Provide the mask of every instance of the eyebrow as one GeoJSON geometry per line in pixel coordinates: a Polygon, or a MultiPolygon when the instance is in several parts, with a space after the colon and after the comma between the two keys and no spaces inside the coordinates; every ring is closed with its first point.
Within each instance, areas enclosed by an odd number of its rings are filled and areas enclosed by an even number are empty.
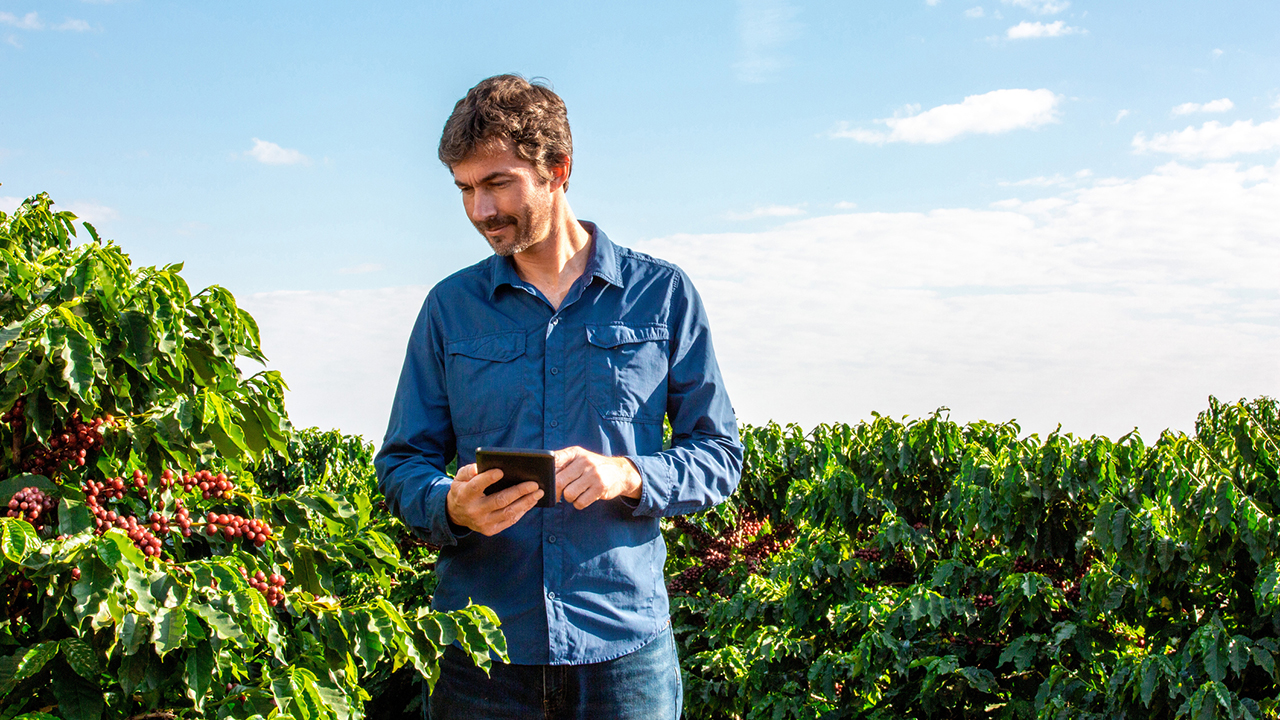
{"type": "MultiPolygon", "coordinates": [[[[495,171],[481,178],[476,184],[485,184],[499,177],[512,175],[507,171],[500,171],[495,171]]],[[[455,185],[460,188],[469,186],[465,183],[463,183],[455,179],[455,185]]]]}

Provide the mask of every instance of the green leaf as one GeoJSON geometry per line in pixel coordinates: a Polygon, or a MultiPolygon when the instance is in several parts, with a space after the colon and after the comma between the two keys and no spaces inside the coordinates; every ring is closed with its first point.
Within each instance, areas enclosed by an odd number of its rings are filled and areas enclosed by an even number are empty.
{"type": "Polygon", "coordinates": [[[63,376],[72,392],[83,401],[89,402],[92,398],[96,374],[96,366],[101,367],[100,363],[95,362],[89,342],[78,333],[69,333],[61,354],[64,361],[63,376]]]}
{"type": "Polygon", "coordinates": [[[88,680],[96,683],[102,671],[95,652],[84,640],[77,638],[67,638],[58,642],[64,658],[73,670],[88,680]]]}
{"type": "Polygon", "coordinates": [[[1150,707],[1152,697],[1155,690],[1164,673],[1164,668],[1161,663],[1162,658],[1154,657],[1147,657],[1143,659],[1140,669],[1141,681],[1140,694],[1143,706],[1150,707]]]}
{"type": "MultiPolygon", "coordinates": [[[[94,518],[90,510],[83,501],[67,497],[63,497],[60,502],[58,510],[59,532],[65,535],[72,535],[80,533],[92,526],[94,518]]],[[[0,497],[5,497],[1,491],[0,497]]]]}
{"type": "Polygon", "coordinates": [[[76,601],[74,612],[79,620],[96,616],[101,606],[116,583],[117,579],[111,569],[94,557],[82,559],[78,566],[81,571],[81,579],[72,585],[72,594],[76,601]]]}
{"type": "Polygon", "coordinates": [[[1129,512],[1127,508],[1123,507],[1118,507],[1114,514],[1110,528],[1111,540],[1117,551],[1123,550],[1129,538],[1129,512]]]}
{"type": "Polygon", "coordinates": [[[339,720],[349,720],[352,716],[351,707],[345,694],[338,689],[318,682],[315,687],[315,692],[319,697],[321,706],[328,709],[329,713],[339,720]]]}
{"type": "Polygon", "coordinates": [[[186,689],[187,695],[193,702],[197,709],[202,709],[207,694],[213,680],[216,669],[216,664],[212,646],[206,642],[200,642],[188,650],[186,657],[185,669],[186,689]]]}
{"type": "Polygon", "coordinates": [[[33,527],[26,521],[6,517],[0,519],[3,524],[2,534],[0,534],[0,550],[7,559],[15,563],[21,563],[30,555],[40,548],[41,542],[33,527]]]}
{"type": "Polygon", "coordinates": [[[102,692],[97,683],[88,681],[75,672],[54,672],[53,677],[53,686],[54,694],[58,701],[58,713],[66,720],[100,720],[105,708],[105,700],[102,692]]]}
{"type": "Polygon", "coordinates": [[[301,588],[314,595],[321,595],[326,594],[316,570],[317,566],[314,549],[301,543],[296,543],[294,549],[294,581],[301,588]]]}
{"type": "Polygon", "coordinates": [[[957,673],[964,677],[974,689],[981,692],[994,694],[998,691],[998,687],[994,674],[987,670],[979,668],[966,666],[958,669],[957,673]]]}
{"type": "Polygon", "coordinates": [[[162,658],[169,652],[179,647],[186,636],[186,628],[187,616],[184,605],[174,608],[164,607],[159,610],[155,616],[154,627],[151,639],[157,654],[162,658]]]}
{"type": "Polygon", "coordinates": [[[189,605],[210,627],[216,636],[222,639],[241,644],[245,643],[245,637],[242,629],[232,616],[207,604],[196,602],[189,605]]]}
{"type": "Polygon", "coordinates": [[[298,502],[318,512],[324,517],[344,525],[350,523],[357,515],[355,507],[344,499],[326,492],[314,492],[297,498],[298,502]]]}
{"type": "Polygon", "coordinates": [[[20,682],[33,676],[42,670],[47,662],[57,655],[59,644],[54,640],[18,650],[15,654],[0,658],[0,698],[8,694],[20,682]]]}
{"type": "Polygon", "coordinates": [[[1271,653],[1260,647],[1254,646],[1251,651],[1254,662],[1266,672],[1274,679],[1276,676],[1276,669],[1274,659],[1271,653]]]}
{"type": "Polygon", "coordinates": [[[1023,672],[1032,665],[1037,653],[1037,642],[1029,635],[1022,635],[1009,644],[1002,652],[999,658],[998,665],[1003,665],[1012,660],[1018,672],[1023,672]]]}
{"type": "Polygon", "coordinates": [[[1237,635],[1230,640],[1228,644],[1228,656],[1231,668],[1238,675],[1242,673],[1248,664],[1250,657],[1251,644],[1248,638],[1243,636],[1237,635]]]}
{"type": "Polygon", "coordinates": [[[24,323],[20,320],[11,323],[0,330],[0,349],[4,349],[14,340],[21,336],[24,330],[24,323]]]}
{"type": "Polygon", "coordinates": [[[136,613],[128,612],[117,626],[117,640],[123,655],[128,656],[137,653],[143,642],[149,640],[150,634],[147,620],[142,616],[136,613]]]}
{"type": "MultiPolygon", "coordinates": [[[[135,567],[141,568],[146,566],[145,555],[133,543],[125,532],[118,528],[111,528],[102,535],[99,542],[99,555],[106,563],[108,557],[115,557],[116,553],[100,549],[105,545],[114,544],[120,558],[114,563],[107,564],[120,566],[123,560],[135,567]]],[[[127,565],[120,568],[125,570],[127,565]]]]}

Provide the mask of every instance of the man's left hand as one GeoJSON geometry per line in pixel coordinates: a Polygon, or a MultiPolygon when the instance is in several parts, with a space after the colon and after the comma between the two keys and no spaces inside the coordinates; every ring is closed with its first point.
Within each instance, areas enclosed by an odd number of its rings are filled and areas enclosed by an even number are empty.
{"type": "Polygon", "coordinates": [[[580,510],[589,506],[597,500],[610,500],[618,497],[641,498],[641,477],[635,466],[627,458],[602,456],[575,445],[555,452],[557,494],[580,510]]]}

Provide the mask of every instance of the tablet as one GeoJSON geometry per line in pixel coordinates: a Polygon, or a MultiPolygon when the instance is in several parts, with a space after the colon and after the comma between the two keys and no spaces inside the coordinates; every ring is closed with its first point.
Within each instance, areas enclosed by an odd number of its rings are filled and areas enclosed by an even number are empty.
{"type": "Polygon", "coordinates": [[[556,503],[555,464],[553,451],[547,450],[495,447],[481,447],[476,450],[476,462],[479,473],[499,467],[503,472],[503,477],[485,489],[486,495],[490,495],[512,486],[529,481],[537,482],[545,494],[539,500],[536,507],[553,507],[556,503]]]}

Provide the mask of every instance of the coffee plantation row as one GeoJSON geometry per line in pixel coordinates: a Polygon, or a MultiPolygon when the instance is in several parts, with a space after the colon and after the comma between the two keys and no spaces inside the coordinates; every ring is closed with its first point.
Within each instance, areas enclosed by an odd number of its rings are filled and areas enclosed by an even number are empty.
{"type": "MultiPolygon", "coordinates": [[[[1192,436],[1167,431],[1148,446],[1136,433],[1118,439],[1023,435],[1016,424],[953,423],[942,413],[910,421],[877,416],[854,425],[745,427],[746,465],[740,490],[729,502],[700,515],[664,521],[674,624],[684,670],[687,718],[1211,718],[1277,717],[1280,702],[1274,655],[1280,652],[1280,551],[1277,404],[1264,398],[1228,404],[1211,399],[1192,436]]],[[[498,620],[482,606],[445,614],[428,610],[436,551],[388,514],[376,489],[370,444],[335,431],[293,430],[284,411],[282,378],[269,370],[246,378],[236,360],[262,360],[256,325],[223,288],[191,293],[176,266],[134,269],[120,249],[39,195],[0,221],[0,446],[0,502],[10,505],[0,523],[0,718],[406,718],[420,715],[419,677],[435,678],[441,648],[456,641],[482,666],[506,658],[498,620]]]]}

